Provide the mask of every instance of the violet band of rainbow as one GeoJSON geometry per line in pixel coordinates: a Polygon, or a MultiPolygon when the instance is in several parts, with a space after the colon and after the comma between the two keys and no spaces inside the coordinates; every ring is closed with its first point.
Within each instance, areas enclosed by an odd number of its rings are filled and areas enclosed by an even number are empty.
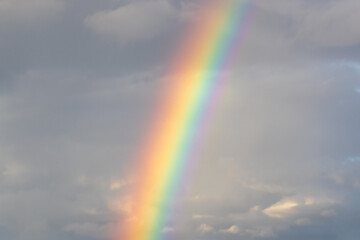
{"type": "Polygon", "coordinates": [[[224,78],[223,72],[230,70],[241,44],[250,10],[250,0],[210,0],[199,13],[198,20],[183,41],[178,53],[174,55],[167,72],[169,85],[166,89],[159,108],[155,112],[155,120],[151,126],[146,144],[142,147],[138,166],[142,168],[139,172],[141,176],[134,194],[133,203],[134,208],[130,219],[123,228],[123,240],[160,240],[164,238],[163,228],[171,217],[172,208],[183,174],[192,158],[192,154],[196,149],[196,143],[204,123],[210,115],[212,105],[224,78]]]}

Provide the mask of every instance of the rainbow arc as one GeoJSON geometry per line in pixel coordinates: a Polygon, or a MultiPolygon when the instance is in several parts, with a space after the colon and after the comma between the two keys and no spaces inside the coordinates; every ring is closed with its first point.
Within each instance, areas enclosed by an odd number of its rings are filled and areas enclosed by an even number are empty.
{"type": "Polygon", "coordinates": [[[134,193],[132,218],[122,227],[122,240],[159,240],[165,238],[162,231],[171,216],[171,208],[184,172],[189,163],[193,152],[196,147],[196,143],[202,124],[208,116],[208,111],[224,78],[222,73],[230,69],[239,51],[246,28],[250,9],[248,0],[210,0],[205,2],[197,15],[197,19],[181,43],[173,57],[168,68],[167,75],[170,79],[167,83],[161,103],[155,113],[155,119],[150,127],[146,143],[139,150],[141,154],[138,161],[140,179],[134,193]]]}

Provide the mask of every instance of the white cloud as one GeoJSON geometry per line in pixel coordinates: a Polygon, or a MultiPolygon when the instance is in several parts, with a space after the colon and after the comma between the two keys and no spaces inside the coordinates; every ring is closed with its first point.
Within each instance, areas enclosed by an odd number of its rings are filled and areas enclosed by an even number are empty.
{"type": "Polygon", "coordinates": [[[260,206],[257,205],[253,207],[249,210],[252,211],[259,211],[260,210],[260,206]]]}
{"type": "Polygon", "coordinates": [[[129,182],[125,180],[117,180],[115,181],[114,181],[110,184],[109,189],[113,191],[118,190],[129,184],[129,182]]]}
{"type": "Polygon", "coordinates": [[[213,231],[213,227],[209,225],[205,224],[201,224],[197,229],[197,231],[203,234],[204,233],[211,232],[213,231]]]}
{"type": "MultiPolygon", "coordinates": [[[[293,216],[298,216],[312,214],[323,215],[323,209],[327,207],[331,206],[337,203],[336,200],[325,197],[300,197],[292,199],[286,198],[278,202],[263,210],[263,213],[268,216],[274,218],[287,218],[293,216]]],[[[294,223],[298,224],[299,219],[294,223]]]]}
{"type": "Polygon", "coordinates": [[[133,41],[138,41],[152,39],[165,31],[170,29],[171,23],[176,20],[177,16],[176,10],[166,1],[162,0],[156,0],[154,1],[135,1],[114,10],[99,11],[85,19],[85,25],[92,29],[92,30],[98,34],[115,39],[122,43],[127,43],[133,41]]]}
{"type": "Polygon", "coordinates": [[[291,200],[282,200],[267,208],[263,210],[263,213],[269,216],[270,217],[279,218],[283,218],[289,215],[294,213],[294,208],[298,206],[299,204],[298,202],[291,200]]]}
{"type": "Polygon", "coordinates": [[[227,229],[220,230],[220,232],[231,233],[231,234],[235,234],[239,233],[239,228],[235,225],[233,225],[227,229]]]}

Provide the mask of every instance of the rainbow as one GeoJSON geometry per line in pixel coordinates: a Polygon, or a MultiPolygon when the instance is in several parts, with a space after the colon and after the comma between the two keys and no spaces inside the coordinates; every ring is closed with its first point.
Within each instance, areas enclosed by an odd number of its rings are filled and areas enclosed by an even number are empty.
{"type": "Polygon", "coordinates": [[[249,13],[249,0],[209,0],[202,3],[196,15],[196,20],[189,32],[183,40],[168,68],[166,86],[158,108],[155,112],[155,120],[150,126],[149,134],[146,139],[146,145],[141,147],[140,160],[137,161],[139,179],[132,199],[133,207],[130,215],[123,225],[121,240],[156,240],[163,239],[164,235],[162,231],[170,217],[171,207],[179,187],[180,180],[196,148],[200,133],[219,89],[224,78],[224,72],[229,70],[236,58],[244,33],[249,13]]]}

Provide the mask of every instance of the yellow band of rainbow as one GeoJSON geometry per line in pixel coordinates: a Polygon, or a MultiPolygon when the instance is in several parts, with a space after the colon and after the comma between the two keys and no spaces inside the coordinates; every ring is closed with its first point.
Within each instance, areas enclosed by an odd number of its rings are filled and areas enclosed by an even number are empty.
{"type": "Polygon", "coordinates": [[[121,240],[162,240],[164,235],[162,231],[169,217],[170,208],[176,194],[181,177],[189,161],[203,121],[206,117],[206,112],[213,99],[214,95],[222,80],[222,72],[230,68],[238,51],[244,31],[249,13],[249,0],[211,0],[202,2],[195,23],[179,47],[171,62],[167,72],[169,79],[159,108],[155,113],[155,120],[151,126],[150,133],[145,145],[140,148],[141,153],[138,165],[140,177],[133,199],[133,208],[131,219],[123,225],[121,240]]]}

